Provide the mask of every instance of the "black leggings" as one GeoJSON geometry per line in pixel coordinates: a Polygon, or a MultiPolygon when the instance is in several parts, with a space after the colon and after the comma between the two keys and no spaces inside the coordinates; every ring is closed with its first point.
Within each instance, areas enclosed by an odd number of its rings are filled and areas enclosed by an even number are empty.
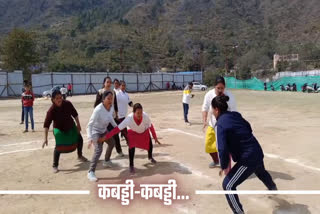
{"type": "MultiPolygon", "coordinates": [[[[58,167],[59,163],[60,155],[62,152],[57,151],[55,147],[54,152],[53,168],[54,167],[58,167]]],[[[82,157],[83,141],[83,139],[80,133],[79,135],[79,142],[77,146],[77,151],[78,157],[82,157]]]]}
{"type": "MultiPolygon", "coordinates": [[[[135,147],[134,147],[130,149],[129,147],[129,153],[130,167],[133,167],[134,165],[135,148],[135,147]]],[[[150,139],[148,154],[148,159],[152,159],[153,158],[152,154],[153,150],[153,146],[151,136],[150,139]]]]}
{"type": "MultiPolygon", "coordinates": [[[[118,154],[122,153],[122,150],[120,142],[119,134],[117,134],[113,136],[113,138],[115,142],[115,144],[116,150],[118,154]]],[[[113,130],[115,127],[113,127],[110,123],[109,126],[107,128],[109,132],[113,130]]]]}

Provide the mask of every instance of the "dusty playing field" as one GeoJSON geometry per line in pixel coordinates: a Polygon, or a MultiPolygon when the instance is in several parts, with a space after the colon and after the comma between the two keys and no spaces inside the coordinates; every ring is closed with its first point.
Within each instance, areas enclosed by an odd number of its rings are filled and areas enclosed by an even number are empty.
{"type": "MultiPolygon", "coordinates": [[[[175,201],[172,206],[166,207],[159,201],[150,201],[134,200],[129,207],[122,207],[119,201],[103,201],[97,197],[96,183],[89,182],[87,178],[88,163],[79,163],[76,158],[76,153],[62,154],[60,160],[60,172],[56,174],[52,173],[53,148],[54,144],[52,132],[49,136],[49,148],[41,149],[43,138],[43,123],[46,112],[51,104],[50,100],[40,99],[35,101],[34,113],[36,132],[23,134],[24,125],[20,125],[21,105],[20,100],[0,100],[0,161],[1,165],[0,190],[90,190],[92,194],[79,196],[48,195],[0,195],[0,213],[141,213],[226,213],[231,213],[224,196],[202,195],[195,195],[195,190],[221,190],[222,178],[218,176],[219,169],[208,169],[211,158],[204,151],[204,134],[201,129],[201,106],[205,92],[195,92],[196,96],[192,101],[189,116],[192,126],[186,127],[183,120],[181,97],[182,91],[170,92],[135,94],[131,94],[131,99],[135,102],[141,102],[154,124],[163,145],[154,147],[154,157],[159,163],[155,165],[148,164],[146,151],[137,150],[135,161],[137,172],[134,177],[130,177],[128,171],[128,157],[121,159],[112,159],[118,166],[112,169],[104,169],[99,162],[96,174],[102,184],[113,183],[122,183],[127,179],[134,179],[135,183],[147,184],[152,183],[166,183],[171,177],[177,180],[179,193],[190,195],[191,199],[187,201],[175,201]]],[[[320,161],[319,157],[320,143],[320,94],[310,94],[275,92],[233,91],[236,97],[238,109],[251,124],[255,134],[262,146],[265,153],[265,164],[278,186],[279,190],[320,190],[320,161]]],[[[241,195],[240,199],[246,212],[250,214],[265,213],[285,214],[290,213],[320,213],[320,196],[304,196],[284,195],[274,196],[252,195],[241,195]]],[[[86,139],[86,125],[93,110],[94,96],[79,96],[70,98],[79,113],[82,126],[82,133],[86,139]]],[[[240,186],[239,190],[266,190],[265,186],[256,178],[252,177],[240,186]]],[[[93,150],[88,150],[85,143],[84,152],[85,157],[91,158],[93,150]]],[[[124,153],[128,153],[124,141],[122,141],[124,153]]],[[[116,157],[115,149],[112,157],[116,157]]]]}

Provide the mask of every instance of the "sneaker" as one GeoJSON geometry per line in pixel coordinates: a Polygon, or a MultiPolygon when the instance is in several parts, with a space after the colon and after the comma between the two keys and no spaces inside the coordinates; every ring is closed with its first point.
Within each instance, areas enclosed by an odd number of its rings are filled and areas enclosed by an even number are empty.
{"type": "Polygon", "coordinates": [[[20,125],[25,123],[23,122],[25,121],[22,121],[21,120],[20,125]]]}
{"type": "Polygon", "coordinates": [[[112,168],[113,167],[113,163],[109,160],[110,161],[105,161],[103,162],[103,166],[107,168],[112,168]]]}
{"type": "Polygon", "coordinates": [[[188,126],[191,126],[190,122],[186,122],[187,127],[188,126]]]}
{"type": "Polygon", "coordinates": [[[78,160],[81,162],[87,162],[89,160],[83,156],[79,157],[78,156],[78,160]]]}
{"type": "Polygon", "coordinates": [[[33,130],[32,128],[32,132],[35,132],[34,128],[33,130]]]}
{"type": "Polygon", "coordinates": [[[23,133],[27,133],[28,131],[29,130],[24,130],[23,133]]]}
{"type": "Polygon", "coordinates": [[[59,172],[58,167],[53,167],[53,173],[58,173],[59,172]]]}
{"type": "Polygon", "coordinates": [[[88,173],[87,177],[90,181],[95,182],[98,180],[94,172],[92,171],[88,172],[88,173]]]}
{"type": "Polygon", "coordinates": [[[121,152],[119,153],[118,153],[117,157],[124,157],[125,155],[121,152]]]}
{"type": "Polygon", "coordinates": [[[135,170],[134,166],[130,166],[130,174],[135,174],[135,170]]]}
{"type": "Polygon", "coordinates": [[[269,190],[273,191],[277,191],[278,189],[276,185],[274,186],[269,190]]]}
{"type": "Polygon", "coordinates": [[[154,158],[150,158],[152,159],[149,159],[151,163],[156,164],[157,162],[154,158]]]}
{"type": "Polygon", "coordinates": [[[209,164],[209,168],[213,168],[220,167],[220,163],[217,163],[213,162],[209,164]]]}

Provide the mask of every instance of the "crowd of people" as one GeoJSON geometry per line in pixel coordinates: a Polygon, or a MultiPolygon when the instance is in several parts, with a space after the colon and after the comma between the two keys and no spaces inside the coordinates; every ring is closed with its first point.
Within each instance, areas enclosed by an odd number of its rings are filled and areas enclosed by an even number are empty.
{"type": "MultiPolygon", "coordinates": [[[[252,133],[251,125],[237,111],[235,98],[230,91],[226,90],[226,85],[224,77],[218,77],[215,82],[214,88],[205,94],[202,107],[203,130],[205,134],[205,152],[209,154],[212,160],[209,164],[209,168],[221,167],[219,175],[225,174],[222,186],[224,190],[234,190],[253,173],[262,181],[269,190],[277,190],[276,185],[273,181],[271,176],[265,169],[263,159],[263,151],[258,141],[252,133]],[[235,165],[231,166],[233,161],[235,165]]],[[[93,182],[98,181],[95,171],[103,149],[103,144],[107,145],[103,166],[110,169],[115,166],[111,160],[111,154],[115,146],[119,157],[124,157],[119,134],[123,137],[128,146],[129,170],[131,174],[135,174],[134,159],[136,147],[147,151],[149,160],[152,165],[157,163],[153,156],[153,138],[156,143],[160,144],[154,127],[148,114],[144,112],[142,104],[132,102],[126,90],[126,82],[117,80],[112,81],[111,77],[106,77],[103,81],[103,86],[97,93],[94,105],[94,109],[86,129],[89,148],[94,147],[94,151],[90,163],[87,176],[88,180],[93,182]]],[[[89,161],[82,153],[84,143],[82,138],[79,114],[71,102],[65,99],[61,90],[54,90],[51,97],[52,104],[47,112],[44,123],[44,141],[42,147],[48,146],[48,140],[49,128],[53,122],[53,133],[55,140],[55,146],[53,154],[53,172],[58,174],[60,154],[73,152],[77,149],[77,156],[80,162],[89,161]]],[[[31,89],[31,85],[26,83],[22,95],[22,115],[21,122],[25,122],[25,132],[28,132],[28,119],[30,115],[32,131],[34,131],[33,109],[34,95],[31,89]]],[[[193,84],[191,81],[184,89],[182,99],[184,120],[187,126],[191,126],[188,116],[191,100],[194,96],[192,92],[193,84]]],[[[227,194],[226,198],[233,213],[243,213],[243,209],[237,194],[227,194]]],[[[67,93],[72,95],[72,86],[68,85],[67,93]]]]}

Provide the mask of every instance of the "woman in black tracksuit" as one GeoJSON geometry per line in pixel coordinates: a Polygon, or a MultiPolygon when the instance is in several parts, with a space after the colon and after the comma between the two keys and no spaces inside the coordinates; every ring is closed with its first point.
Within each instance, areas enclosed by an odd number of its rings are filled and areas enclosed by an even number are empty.
{"type": "MultiPolygon", "coordinates": [[[[217,96],[212,101],[212,112],[217,120],[216,127],[218,150],[221,167],[220,176],[223,170],[226,176],[223,182],[223,189],[228,191],[232,190],[236,190],[236,187],[247,179],[251,174],[255,173],[258,178],[262,181],[269,190],[278,190],[270,175],[265,169],[263,159],[264,155],[261,147],[259,143],[252,133],[251,125],[237,112],[233,112],[227,111],[228,107],[227,101],[229,100],[229,96],[217,96]],[[235,164],[231,169],[228,167],[230,162],[230,154],[235,164]]],[[[244,213],[242,206],[239,200],[238,195],[234,194],[228,194],[226,197],[230,207],[234,213],[244,213]]]]}

